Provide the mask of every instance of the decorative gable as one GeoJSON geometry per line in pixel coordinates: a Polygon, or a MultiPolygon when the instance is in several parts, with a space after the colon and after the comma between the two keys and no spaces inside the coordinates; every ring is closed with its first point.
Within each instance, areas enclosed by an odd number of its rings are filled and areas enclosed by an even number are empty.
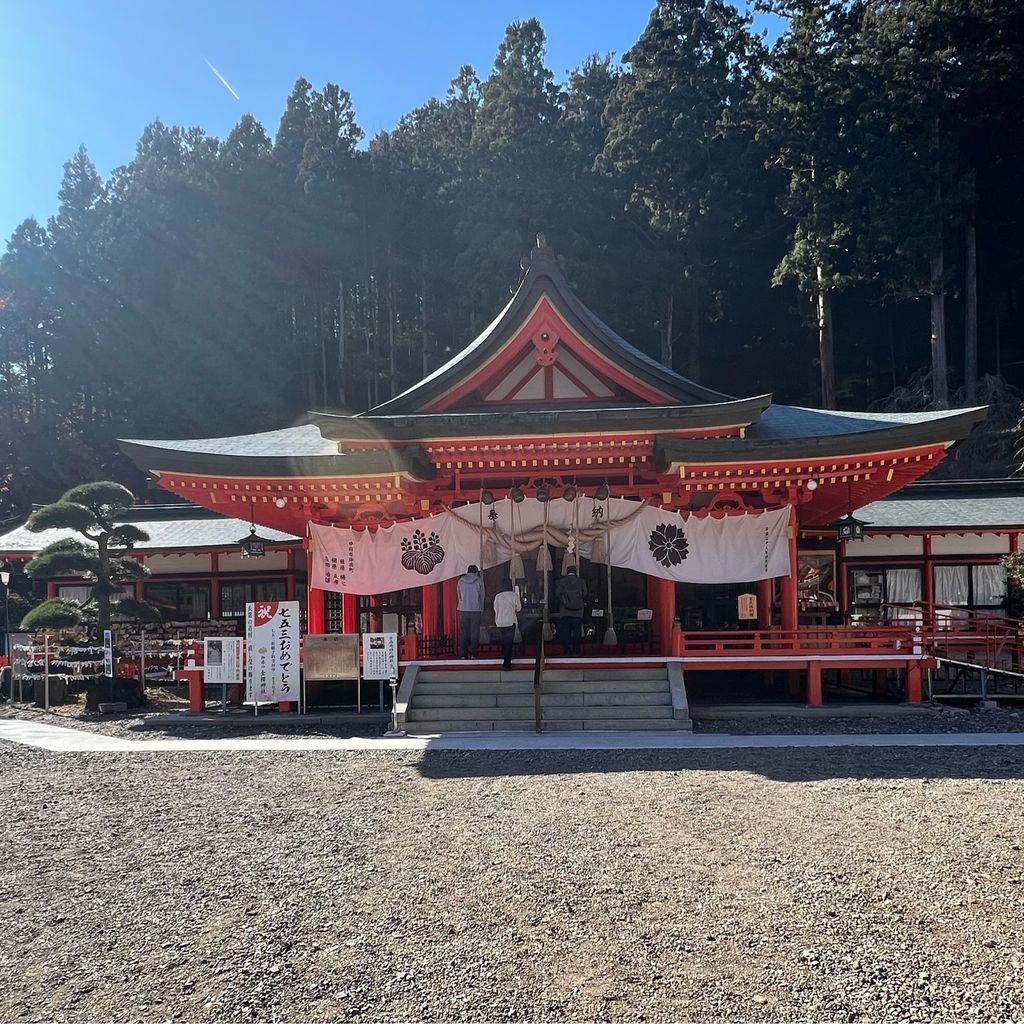
{"type": "Polygon", "coordinates": [[[639,380],[625,368],[617,365],[585,340],[559,313],[547,293],[541,296],[523,325],[511,331],[506,342],[494,351],[484,363],[478,366],[431,403],[426,411],[434,412],[485,407],[550,404],[557,407],[576,405],[604,405],[619,402],[654,404],[672,404],[672,397],[639,380]]]}

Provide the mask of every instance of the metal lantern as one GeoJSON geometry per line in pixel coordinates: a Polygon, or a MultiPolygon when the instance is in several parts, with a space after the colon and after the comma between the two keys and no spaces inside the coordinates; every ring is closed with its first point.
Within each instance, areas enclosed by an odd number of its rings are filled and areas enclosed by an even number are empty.
{"type": "Polygon", "coordinates": [[[252,527],[249,535],[238,542],[243,558],[254,558],[263,557],[266,552],[266,539],[258,536],[254,527],[252,527]]]}
{"type": "Polygon", "coordinates": [[[843,541],[858,540],[862,539],[864,535],[864,526],[871,524],[862,521],[853,516],[852,513],[848,513],[835,522],[838,539],[843,541]]]}

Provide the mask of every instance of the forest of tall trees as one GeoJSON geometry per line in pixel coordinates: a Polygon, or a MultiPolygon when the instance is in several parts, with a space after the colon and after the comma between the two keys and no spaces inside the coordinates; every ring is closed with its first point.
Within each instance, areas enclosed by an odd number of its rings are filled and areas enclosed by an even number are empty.
{"type": "Polygon", "coordinates": [[[1024,5],[1018,0],[761,0],[787,27],[770,47],[725,0],[665,0],[621,57],[593,55],[561,80],[545,65],[545,32],[535,19],[510,25],[484,78],[468,65],[457,70],[446,95],[407,113],[395,128],[365,141],[349,94],[338,85],[296,81],[274,135],[246,114],[225,139],[157,121],[144,129],[133,160],[103,180],[83,148],[66,163],[57,214],[45,224],[28,219],[15,230],[0,261],[0,522],[91,477],[140,482],[116,451],[115,438],[208,436],[290,426],[309,408],[360,410],[386,399],[430,371],[474,336],[507,300],[536,232],[544,231],[582,300],[631,342],[710,387],[738,395],[773,392],[778,402],[840,408],[923,408],[986,402],[994,406],[987,440],[959,468],[975,475],[1007,471],[1012,462],[1024,372],[1024,104],[1024,5]]]}

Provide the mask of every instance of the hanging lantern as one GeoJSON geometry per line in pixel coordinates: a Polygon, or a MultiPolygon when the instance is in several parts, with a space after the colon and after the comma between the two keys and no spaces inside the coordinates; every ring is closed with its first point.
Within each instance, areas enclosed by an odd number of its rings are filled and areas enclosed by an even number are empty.
{"type": "Polygon", "coordinates": [[[241,552],[243,558],[256,558],[265,556],[267,540],[257,535],[254,525],[250,531],[249,535],[238,542],[241,552]]]}
{"type": "Polygon", "coordinates": [[[249,535],[237,542],[243,558],[256,558],[265,556],[268,539],[258,536],[256,530],[254,516],[254,508],[255,504],[253,501],[251,510],[249,535]]]}
{"type": "Polygon", "coordinates": [[[861,540],[864,535],[864,527],[871,524],[858,519],[851,514],[853,513],[847,513],[846,515],[837,520],[832,524],[836,527],[838,539],[843,541],[856,540],[861,540]]]}

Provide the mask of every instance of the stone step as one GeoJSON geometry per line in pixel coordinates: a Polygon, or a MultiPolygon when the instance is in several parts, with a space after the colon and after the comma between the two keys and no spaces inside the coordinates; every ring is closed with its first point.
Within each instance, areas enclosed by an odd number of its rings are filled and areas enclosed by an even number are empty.
{"type": "Polygon", "coordinates": [[[659,719],[652,718],[644,719],[624,719],[586,720],[584,724],[584,730],[619,730],[623,731],[644,730],[669,730],[692,731],[692,727],[689,721],[677,720],[671,718],[659,719]]]}
{"type": "Polygon", "coordinates": [[[445,719],[454,721],[467,720],[513,721],[524,720],[533,720],[533,707],[503,708],[455,707],[451,706],[430,708],[418,707],[414,704],[407,714],[407,721],[422,722],[432,722],[445,719]]]}
{"type": "Polygon", "coordinates": [[[658,666],[639,665],[633,666],[625,665],[620,667],[598,668],[587,668],[583,670],[584,680],[667,680],[667,671],[664,665],[658,666]]]}
{"type": "MultiPolygon", "coordinates": [[[[474,693],[460,694],[422,694],[418,692],[414,692],[411,706],[412,710],[456,707],[461,708],[495,708],[499,706],[520,706],[515,704],[507,705],[498,704],[503,698],[497,693],[483,694],[474,693]]],[[[532,697],[527,695],[515,695],[521,698],[524,703],[528,701],[532,707],[532,697]]]]}
{"type": "MultiPolygon", "coordinates": [[[[417,679],[413,694],[413,702],[419,695],[521,694],[533,694],[533,680],[509,680],[478,677],[461,681],[437,681],[417,679]]],[[[544,694],[585,694],[589,695],[606,694],[633,695],[669,693],[667,680],[587,680],[553,681],[545,678],[543,688],[544,694]]]]}
{"type": "MultiPolygon", "coordinates": [[[[626,666],[603,668],[561,668],[548,665],[544,671],[545,682],[600,681],[618,681],[667,680],[666,666],[626,666]]],[[[469,678],[482,679],[533,680],[534,672],[532,667],[517,667],[507,672],[497,667],[480,665],[469,660],[464,667],[437,669],[420,667],[418,680],[436,683],[460,682],[469,678]]]]}
{"type": "Polygon", "coordinates": [[[670,719],[610,719],[598,720],[578,719],[574,720],[544,720],[543,731],[550,732],[575,731],[579,730],[594,731],[644,731],[648,730],[677,731],[689,731],[689,725],[670,719]]]}
{"type": "Polygon", "coordinates": [[[662,707],[646,706],[634,707],[628,706],[571,708],[550,707],[542,709],[545,720],[557,721],[568,718],[580,717],[589,721],[601,721],[609,719],[664,719],[673,717],[671,705],[662,707]]]}
{"type": "MultiPolygon", "coordinates": [[[[657,690],[643,691],[633,691],[621,693],[615,692],[594,692],[590,691],[582,693],[583,703],[587,707],[614,706],[672,706],[672,696],[666,686],[657,690]]],[[[549,694],[553,698],[559,694],[549,694]]],[[[575,696],[568,694],[564,696],[575,696]]]]}
{"type": "Polygon", "coordinates": [[[441,683],[461,683],[472,679],[492,681],[502,680],[511,681],[532,682],[534,675],[532,669],[514,669],[507,672],[498,668],[490,668],[475,666],[471,663],[467,663],[467,669],[432,670],[420,668],[417,678],[417,686],[420,682],[441,683]]]}
{"type": "Polygon", "coordinates": [[[456,696],[460,695],[505,694],[533,694],[533,681],[499,681],[477,680],[459,683],[453,682],[423,682],[418,679],[413,691],[413,702],[422,695],[437,696],[447,695],[456,696]]]}
{"type": "Polygon", "coordinates": [[[603,693],[615,693],[632,694],[668,692],[668,681],[664,676],[659,679],[607,679],[568,681],[549,681],[545,676],[544,691],[554,693],[569,693],[582,692],[590,694],[603,693]]]}
{"type": "Polygon", "coordinates": [[[407,722],[405,732],[410,735],[430,735],[449,732],[482,732],[501,731],[534,732],[532,721],[495,721],[484,719],[476,721],[470,720],[450,720],[440,719],[432,722],[407,722]]]}

